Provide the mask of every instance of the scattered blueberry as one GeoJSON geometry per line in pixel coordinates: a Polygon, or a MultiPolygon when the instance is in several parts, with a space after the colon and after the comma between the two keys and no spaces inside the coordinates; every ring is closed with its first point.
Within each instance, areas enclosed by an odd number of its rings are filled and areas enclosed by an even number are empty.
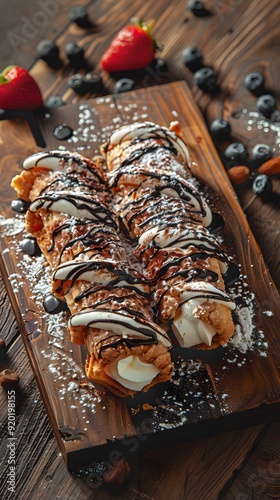
{"type": "Polygon", "coordinates": [[[227,271],[223,276],[224,281],[227,286],[229,287],[233,285],[236,281],[238,281],[240,274],[239,269],[237,265],[231,262],[228,264],[228,268],[227,271]]]}
{"type": "Polygon", "coordinates": [[[88,20],[88,15],[86,7],[82,6],[75,6],[68,12],[68,16],[71,22],[73,22],[78,26],[82,28],[87,28],[91,27],[91,23],[89,19],[88,20]]]}
{"type": "Polygon", "coordinates": [[[95,93],[101,91],[103,87],[102,77],[98,74],[93,72],[89,72],[84,76],[78,73],[71,76],[68,80],[68,86],[74,90],[78,95],[83,95],[87,93],[95,93]]]}
{"type": "Polygon", "coordinates": [[[63,311],[68,309],[66,302],[60,300],[52,294],[50,294],[45,297],[43,301],[43,305],[47,313],[52,314],[56,314],[63,311]]]}
{"type": "Polygon", "coordinates": [[[272,158],[272,151],[269,145],[265,144],[256,144],[252,149],[252,161],[254,168],[256,168],[266,161],[267,161],[272,158]]]}
{"type": "Polygon", "coordinates": [[[102,77],[98,74],[93,72],[88,72],[84,77],[84,83],[86,87],[86,91],[90,93],[95,93],[101,91],[103,87],[102,77]]]}
{"type": "Polygon", "coordinates": [[[163,58],[157,57],[158,58],[154,58],[154,59],[150,65],[152,68],[159,76],[166,77],[168,76],[169,72],[167,63],[163,58]]]}
{"type": "Polygon", "coordinates": [[[213,212],[212,215],[212,220],[210,225],[208,228],[209,231],[214,234],[215,233],[221,230],[224,226],[224,221],[223,217],[219,214],[215,212],[213,212]]]}
{"type": "Polygon", "coordinates": [[[65,105],[65,103],[59,95],[54,95],[48,97],[45,102],[45,107],[51,109],[59,107],[65,105]]]}
{"type": "Polygon", "coordinates": [[[36,256],[41,254],[41,251],[38,244],[36,239],[32,237],[26,237],[28,238],[24,238],[20,244],[20,247],[23,253],[30,256],[36,256]]]}
{"type": "Polygon", "coordinates": [[[18,213],[26,213],[29,207],[30,203],[24,200],[20,199],[15,199],[17,200],[12,200],[11,205],[12,210],[18,213]]]}
{"type": "Polygon", "coordinates": [[[257,108],[259,112],[263,114],[266,118],[269,118],[272,114],[273,112],[276,108],[276,100],[273,95],[267,94],[263,94],[265,95],[260,96],[257,101],[257,108]]]}
{"type": "Polygon", "coordinates": [[[127,78],[122,78],[115,83],[114,89],[114,93],[117,94],[124,92],[133,90],[135,88],[135,84],[134,80],[127,78]]]}
{"type": "Polygon", "coordinates": [[[59,49],[55,43],[51,40],[47,39],[40,41],[37,47],[37,53],[40,58],[48,64],[48,66],[52,68],[57,70],[58,69],[62,66],[62,63],[59,57],[59,49]]]}
{"type": "Polygon", "coordinates": [[[65,53],[69,61],[70,65],[77,68],[81,68],[86,66],[86,62],[84,58],[84,49],[78,45],[75,41],[71,41],[66,44],[65,49],[65,53]]]}
{"type": "Polygon", "coordinates": [[[277,109],[273,111],[270,117],[270,120],[274,123],[275,123],[279,124],[280,122],[280,110],[277,109]]]}
{"type": "Polygon", "coordinates": [[[231,132],[231,127],[229,122],[225,120],[221,119],[216,119],[214,120],[213,120],[209,127],[210,129],[211,134],[214,139],[220,142],[222,142],[230,138],[231,132]]]}
{"type": "Polygon", "coordinates": [[[264,174],[260,174],[255,177],[252,188],[254,193],[257,195],[265,198],[272,194],[272,182],[270,178],[270,177],[264,174]]]}
{"type": "Polygon", "coordinates": [[[203,67],[203,57],[202,53],[198,48],[192,47],[188,47],[182,52],[183,61],[185,65],[190,71],[195,72],[203,67]]]}
{"type": "Polygon", "coordinates": [[[71,127],[70,127],[65,124],[63,124],[56,127],[55,128],[53,133],[54,137],[58,140],[66,140],[73,136],[73,131],[71,127]]]}
{"type": "Polygon", "coordinates": [[[209,67],[203,67],[195,72],[194,75],[194,81],[197,86],[203,91],[206,92],[210,92],[216,89],[217,75],[216,71],[213,68],[209,67]]]}
{"type": "Polygon", "coordinates": [[[261,96],[264,92],[264,76],[259,72],[251,72],[245,76],[244,81],[245,86],[256,96],[261,96]]]}
{"type": "Polygon", "coordinates": [[[248,156],[248,151],[245,145],[241,144],[243,143],[235,142],[237,143],[232,143],[228,145],[224,152],[224,156],[228,161],[228,167],[236,165],[242,165],[247,162],[248,156]]]}
{"type": "Polygon", "coordinates": [[[86,85],[84,81],[84,76],[78,73],[73,75],[68,79],[68,86],[73,89],[76,93],[80,95],[84,95],[87,91],[87,89],[86,85]]]}
{"type": "Polygon", "coordinates": [[[209,15],[209,11],[205,8],[204,2],[197,0],[190,0],[188,4],[188,7],[195,16],[199,17],[203,17],[209,15]]]}

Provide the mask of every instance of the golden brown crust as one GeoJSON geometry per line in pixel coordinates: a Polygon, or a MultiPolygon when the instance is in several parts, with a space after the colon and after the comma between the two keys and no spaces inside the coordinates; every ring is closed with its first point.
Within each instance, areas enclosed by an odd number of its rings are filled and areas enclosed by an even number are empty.
{"type": "MultiPolygon", "coordinates": [[[[143,138],[140,133],[136,140],[122,140],[116,145],[108,143],[102,152],[106,157],[110,172],[109,177],[114,184],[115,191],[119,193],[118,210],[130,238],[137,242],[135,254],[144,267],[145,277],[151,280],[154,293],[154,308],[159,322],[170,325],[179,310],[184,292],[191,292],[191,283],[200,282],[205,283],[205,300],[194,312],[195,317],[212,326],[216,332],[210,348],[214,348],[227,342],[234,332],[234,326],[230,307],[227,307],[227,297],[222,305],[224,295],[218,292],[226,290],[221,270],[225,257],[218,243],[203,226],[205,222],[203,211],[205,205],[200,205],[197,198],[193,205],[193,198],[181,194],[184,178],[177,191],[169,173],[177,174],[174,179],[178,180],[181,174],[183,178],[189,175],[177,171],[177,161],[183,169],[183,161],[172,151],[162,154],[158,148],[163,145],[164,141],[143,138]],[[215,286],[218,303],[207,291],[207,283],[215,286]],[[160,171],[164,177],[169,169],[168,181],[161,181],[160,171]],[[176,242],[179,237],[183,248],[176,247],[176,242]],[[167,192],[168,188],[175,189],[175,196],[167,192]],[[194,245],[188,245],[188,241],[194,239],[194,245]],[[201,258],[192,256],[201,253],[201,258]],[[201,208],[197,209],[196,201],[201,208]]],[[[180,135],[181,131],[178,123],[173,123],[169,128],[180,135]]],[[[198,296],[203,297],[203,286],[198,296]]],[[[156,134],[157,124],[153,130],[156,134]]]]}
{"type": "MultiPolygon", "coordinates": [[[[65,196],[72,195],[75,203],[75,195],[88,193],[91,202],[96,200],[97,212],[109,197],[109,192],[91,176],[90,171],[81,169],[77,172],[56,172],[35,168],[21,173],[14,181],[14,187],[31,202],[35,202],[26,213],[26,229],[36,237],[39,245],[49,264],[56,274],[58,266],[65,266],[66,278],[53,278],[52,291],[59,298],[66,301],[72,316],[85,312],[103,310],[116,313],[121,315],[123,311],[135,321],[139,319],[140,331],[142,324],[151,330],[150,342],[157,342],[157,337],[152,336],[153,328],[160,330],[153,322],[153,313],[150,301],[150,285],[143,275],[131,267],[127,258],[127,254],[117,232],[117,223],[111,227],[102,221],[87,219],[81,220],[76,217],[46,207],[44,200],[51,200],[57,192],[63,201],[65,196]],[[93,269],[94,281],[83,280],[78,273],[76,277],[69,279],[68,272],[77,272],[76,264],[83,266],[86,273],[93,269]]],[[[85,344],[89,353],[86,368],[88,377],[103,384],[117,394],[123,396],[131,395],[136,392],[128,390],[112,379],[105,373],[104,368],[112,360],[125,357],[134,353],[139,355],[143,361],[154,364],[161,371],[150,385],[170,379],[172,371],[171,357],[167,347],[160,344],[129,347],[122,340],[122,336],[108,330],[94,329],[84,325],[73,327],[70,320],[69,330],[72,342],[80,345],[85,344]]],[[[136,331],[135,339],[137,344],[142,337],[136,331]]],[[[134,337],[129,337],[132,344],[134,337]]]]}
{"type": "Polygon", "coordinates": [[[143,388],[143,392],[145,392],[151,387],[158,383],[164,382],[170,379],[173,369],[173,365],[170,360],[170,355],[168,349],[161,344],[143,345],[135,347],[129,348],[124,344],[119,345],[117,348],[111,348],[105,349],[102,353],[102,357],[97,358],[94,352],[92,352],[93,347],[96,343],[96,336],[95,332],[89,332],[86,339],[86,343],[88,351],[88,356],[86,366],[86,371],[88,378],[101,384],[120,396],[132,396],[136,392],[126,388],[108,376],[105,371],[105,368],[107,364],[117,359],[121,359],[131,355],[138,356],[142,362],[154,364],[161,372],[154,378],[150,384],[143,388]]]}
{"type": "Polygon", "coordinates": [[[207,350],[226,344],[232,336],[234,332],[234,324],[230,312],[228,308],[221,304],[205,302],[203,303],[194,310],[194,316],[199,319],[209,324],[214,327],[216,331],[216,335],[213,337],[211,346],[208,346],[204,343],[194,347],[207,350]]]}

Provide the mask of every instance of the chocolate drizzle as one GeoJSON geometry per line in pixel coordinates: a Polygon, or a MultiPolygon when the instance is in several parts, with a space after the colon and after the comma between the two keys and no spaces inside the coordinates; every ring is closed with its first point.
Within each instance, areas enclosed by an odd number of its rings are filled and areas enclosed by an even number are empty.
{"type": "Polygon", "coordinates": [[[98,325],[101,337],[99,355],[106,349],[121,345],[137,346],[143,344],[156,344],[161,340],[168,349],[171,345],[166,333],[153,322],[153,313],[150,302],[151,289],[149,281],[129,264],[123,244],[118,234],[119,227],[117,218],[110,205],[105,201],[110,200],[110,193],[104,184],[102,177],[91,173],[92,162],[81,157],[67,153],[53,152],[38,154],[25,160],[23,167],[27,170],[38,167],[38,181],[35,185],[38,194],[30,205],[28,218],[37,226],[38,220],[33,213],[37,213],[49,230],[45,231],[51,241],[45,252],[53,269],[52,285],[54,297],[66,299],[72,314],[70,322],[70,332],[73,324],[80,326],[86,312],[90,320],[85,326],[88,333],[98,325]],[[116,337],[111,330],[117,328],[119,338],[116,345],[116,337]],[[49,169],[49,173],[41,169],[49,169]]]}
{"type": "MultiPolygon", "coordinates": [[[[118,203],[118,211],[131,239],[137,242],[135,254],[143,265],[145,276],[151,279],[157,308],[164,309],[161,301],[164,296],[170,295],[169,303],[174,303],[174,294],[185,294],[184,290],[192,290],[192,298],[228,304],[232,302],[228,295],[223,292],[224,285],[221,276],[228,268],[227,257],[216,239],[205,227],[211,226],[212,218],[211,212],[206,202],[191,182],[177,172],[177,150],[171,137],[164,127],[145,122],[121,129],[114,134],[105,148],[108,154],[110,172],[108,176],[108,184],[116,191],[124,191],[125,195],[118,203]],[[209,291],[209,283],[215,283],[215,287],[209,291]],[[197,290],[196,284],[206,284],[197,290]],[[117,146],[114,157],[114,146],[117,146]],[[214,265],[212,270],[212,260],[214,265]]],[[[172,317],[177,313],[175,309],[172,317]]]]}
{"type": "Polygon", "coordinates": [[[49,193],[38,197],[31,203],[30,208],[31,211],[36,211],[41,209],[58,211],[69,215],[73,215],[81,218],[92,219],[117,229],[117,223],[114,215],[109,206],[101,202],[96,196],[79,195],[75,193],[70,193],[62,191],[61,192],[49,193]]]}
{"type": "Polygon", "coordinates": [[[62,246],[60,251],[59,262],[60,264],[63,259],[64,253],[76,246],[80,249],[76,251],[72,250],[75,258],[79,258],[80,254],[92,253],[96,254],[97,252],[103,255],[105,251],[108,254],[112,256],[117,255],[124,256],[123,246],[119,238],[117,237],[115,229],[107,226],[86,220],[77,219],[73,217],[69,220],[64,221],[59,226],[55,228],[52,234],[52,243],[48,250],[49,253],[54,249],[56,238],[60,238],[60,235],[63,231],[71,234],[69,241],[62,246]],[[78,233],[78,236],[71,236],[74,234],[78,233]]]}
{"type": "Polygon", "coordinates": [[[67,262],[56,268],[53,274],[53,280],[62,279],[65,281],[70,281],[73,283],[80,279],[88,280],[82,276],[86,273],[92,274],[91,283],[101,284],[103,280],[107,280],[105,288],[110,290],[117,286],[133,289],[144,296],[150,296],[150,292],[147,281],[138,273],[132,268],[126,268],[125,270],[117,267],[115,262],[101,261],[70,261],[72,262],[67,262]],[[64,271],[64,278],[59,277],[60,271],[64,271]],[[145,285],[148,292],[142,287],[145,285]]]}
{"type": "Polygon", "coordinates": [[[131,145],[142,143],[147,139],[155,139],[160,145],[162,140],[168,143],[170,148],[174,151],[174,155],[181,155],[183,161],[189,162],[189,152],[187,147],[183,140],[171,130],[151,122],[143,122],[141,123],[134,123],[133,125],[123,126],[112,135],[107,143],[103,145],[103,151],[106,153],[117,144],[121,144],[126,141],[130,141],[131,145]]]}
{"type": "Polygon", "coordinates": [[[105,308],[99,307],[94,310],[85,310],[70,318],[70,325],[75,326],[85,324],[87,328],[101,329],[105,331],[101,339],[96,342],[96,346],[99,352],[99,358],[105,349],[114,348],[121,344],[125,344],[129,347],[135,347],[141,345],[146,345],[157,344],[159,338],[169,343],[169,336],[155,324],[146,319],[142,314],[126,307],[121,307],[115,311],[105,308]]]}
{"type": "Polygon", "coordinates": [[[89,172],[92,178],[96,178],[99,182],[104,184],[104,178],[101,172],[96,168],[96,164],[94,162],[87,159],[78,154],[74,154],[67,151],[64,152],[60,151],[52,151],[48,152],[40,152],[33,155],[27,158],[23,163],[22,168],[28,170],[37,167],[44,168],[52,170],[56,170],[60,172],[65,171],[69,171],[78,172],[84,170],[89,172]],[[56,161],[52,161],[55,159],[56,161]]]}
{"type": "Polygon", "coordinates": [[[92,193],[93,189],[102,193],[104,192],[104,185],[103,185],[88,177],[83,175],[79,172],[71,172],[67,173],[60,173],[55,177],[41,190],[40,195],[50,191],[58,191],[62,188],[64,190],[68,189],[81,191],[81,189],[83,193],[92,193]]]}
{"type": "MultiPolygon", "coordinates": [[[[156,151],[157,151],[159,146],[157,145],[155,146],[153,145],[149,147],[141,148],[137,149],[131,152],[123,162],[121,162],[121,167],[125,167],[132,164],[139,160],[145,155],[150,154],[156,151]]],[[[162,149],[163,149],[172,153],[176,156],[177,152],[176,150],[170,143],[169,146],[161,145],[162,149]]],[[[136,140],[131,142],[133,143],[131,144],[139,142],[139,140],[136,140]]]]}

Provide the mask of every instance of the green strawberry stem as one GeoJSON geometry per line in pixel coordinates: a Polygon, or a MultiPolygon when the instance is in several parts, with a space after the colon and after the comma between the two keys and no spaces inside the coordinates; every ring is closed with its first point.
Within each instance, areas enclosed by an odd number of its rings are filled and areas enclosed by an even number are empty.
{"type": "Polygon", "coordinates": [[[153,43],[154,51],[159,50],[160,52],[163,48],[161,44],[153,36],[151,32],[156,23],[156,20],[150,20],[148,24],[143,20],[139,18],[135,17],[134,17],[130,19],[134,25],[139,27],[143,29],[147,35],[151,39],[153,43]]]}
{"type": "Polygon", "coordinates": [[[150,35],[153,28],[156,22],[155,20],[151,20],[148,25],[143,26],[144,31],[149,35],[150,35]]]}
{"type": "Polygon", "coordinates": [[[0,75],[0,84],[7,83],[9,80],[5,78],[1,73],[0,75]]]}

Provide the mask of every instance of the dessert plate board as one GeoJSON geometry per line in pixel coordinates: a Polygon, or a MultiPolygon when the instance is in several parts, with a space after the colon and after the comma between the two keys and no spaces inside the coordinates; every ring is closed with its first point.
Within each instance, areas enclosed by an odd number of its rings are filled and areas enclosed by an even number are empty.
{"type": "Polygon", "coordinates": [[[172,351],[175,368],[174,375],[170,382],[156,386],[146,393],[128,399],[119,398],[86,380],[84,373],[85,352],[83,347],[72,345],[68,337],[66,311],[55,315],[47,314],[42,305],[43,298],[48,293],[49,271],[42,258],[25,256],[20,249],[20,243],[24,237],[24,216],[16,215],[9,206],[16,195],[10,186],[11,178],[20,172],[23,158],[39,150],[25,122],[1,122],[0,129],[2,156],[0,160],[1,184],[0,188],[1,210],[0,229],[1,269],[20,329],[23,340],[60,450],[68,468],[75,469],[90,466],[99,461],[106,460],[121,453],[128,457],[143,447],[164,445],[185,439],[194,439],[247,425],[253,425],[274,420],[280,416],[280,380],[279,376],[280,354],[280,297],[269,273],[199,111],[187,86],[183,81],[112,96],[103,97],[52,110],[39,121],[46,143],[46,150],[65,149],[91,157],[99,153],[99,146],[107,139],[114,129],[124,124],[148,120],[167,126],[171,121],[179,120],[183,135],[191,152],[193,172],[206,187],[204,191],[214,210],[222,215],[225,227],[218,234],[231,259],[240,269],[240,278],[229,290],[236,300],[237,308],[235,315],[236,332],[231,342],[223,348],[207,351],[187,350],[175,345],[172,351]],[[72,138],[58,142],[53,135],[54,127],[65,124],[75,130],[72,138]]]}

